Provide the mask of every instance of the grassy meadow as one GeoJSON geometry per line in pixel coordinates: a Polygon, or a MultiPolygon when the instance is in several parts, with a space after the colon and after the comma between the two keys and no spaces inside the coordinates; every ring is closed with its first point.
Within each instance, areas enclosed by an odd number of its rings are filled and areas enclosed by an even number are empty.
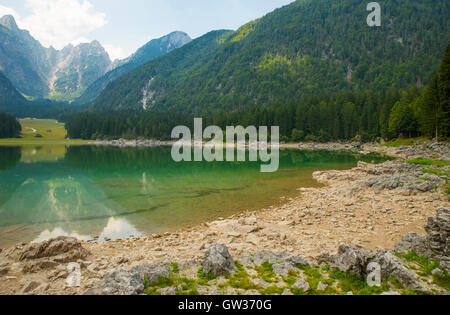
{"type": "Polygon", "coordinates": [[[79,140],[66,140],[67,133],[65,129],[64,124],[52,119],[20,119],[19,121],[22,127],[21,138],[0,139],[0,145],[13,145],[18,144],[22,145],[31,144],[80,144],[87,143],[87,141],[79,140]]]}

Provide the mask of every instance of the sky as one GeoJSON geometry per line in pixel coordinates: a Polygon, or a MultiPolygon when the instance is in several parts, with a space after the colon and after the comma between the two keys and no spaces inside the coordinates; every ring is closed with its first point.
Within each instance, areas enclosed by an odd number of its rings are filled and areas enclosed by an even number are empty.
{"type": "Polygon", "coordinates": [[[125,1],[121,0],[0,0],[0,17],[7,14],[14,15],[19,28],[29,30],[31,35],[47,47],[52,46],[57,49],[61,49],[68,44],[76,44],[98,40],[108,52],[112,60],[125,58],[152,39],[161,37],[175,31],[184,31],[194,38],[198,37],[212,30],[223,29],[236,29],[248,22],[263,16],[277,8],[293,2],[293,0],[129,0],[125,1]]]}

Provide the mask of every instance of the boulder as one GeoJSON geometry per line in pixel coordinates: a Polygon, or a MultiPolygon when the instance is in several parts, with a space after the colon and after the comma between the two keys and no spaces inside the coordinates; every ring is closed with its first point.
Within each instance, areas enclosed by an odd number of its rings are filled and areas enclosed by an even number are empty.
{"type": "Polygon", "coordinates": [[[374,262],[379,264],[381,268],[381,274],[382,280],[387,281],[392,277],[396,278],[404,287],[417,291],[423,292],[427,292],[429,291],[426,287],[420,280],[418,276],[411,270],[405,267],[403,261],[395,255],[392,251],[386,250],[378,250],[372,257],[368,257],[367,264],[374,262]]]}
{"type": "Polygon", "coordinates": [[[299,289],[303,291],[305,293],[307,293],[311,291],[311,287],[310,287],[309,283],[302,279],[301,279],[297,281],[297,282],[293,284],[291,288],[295,289],[299,289]]]}
{"type": "Polygon", "coordinates": [[[450,255],[450,208],[446,207],[442,207],[437,209],[437,213],[436,217],[429,218],[428,223],[425,227],[427,233],[429,244],[430,249],[434,258],[449,257],[450,255]]]}
{"type": "Polygon", "coordinates": [[[235,271],[235,265],[233,259],[230,254],[227,247],[222,244],[213,244],[207,251],[204,260],[203,264],[203,268],[204,274],[209,274],[211,273],[220,276],[222,276],[234,271],[235,271]]]}
{"type": "Polygon", "coordinates": [[[105,295],[139,295],[144,293],[144,282],[140,274],[131,270],[114,270],[105,275],[105,281],[104,288],[102,293],[105,295]]]}
{"type": "Polygon", "coordinates": [[[344,245],[346,244],[340,246],[338,252],[335,256],[331,256],[332,263],[332,267],[338,269],[343,272],[353,272],[357,274],[363,274],[366,272],[367,262],[367,258],[365,253],[354,247],[350,245],[344,245]]]}
{"type": "Polygon", "coordinates": [[[64,263],[75,262],[79,259],[84,259],[91,254],[87,250],[83,248],[81,242],[75,238],[69,237],[59,237],[40,243],[32,243],[27,245],[22,249],[16,249],[11,256],[20,262],[40,259],[47,258],[51,258],[52,261],[59,263],[64,263]]]}
{"type": "Polygon", "coordinates": [[[284,276],[288,276],[289,272],[289,271],[293,271],[297,270],[297,267],[294,265],[290,263],[286,262],[281,262],[283,263],[278,263],[273,265],[273,271],[275,274],[284,276]]]}
{"type": "Polygon", "coordinates": [[[409,252],[413,252],[421,256],[427,256],[427,257],[431,255],[431,251],[428,244],[428,240],[426,236],[414,233],[409,233],[403,237],[401,241],[395,244],[395,252],[399,253],[403,253],[405,254],[409,252]]]}
{"type": "Polygon", "coordinates": [[[106,295],[139,295],[144,293],[145,288],[144,286],[146,278],[150,286],[156,283],[162,277],[168,277],[170,273],[167,265],[156,265],[142,264],[130,269],[115,269],[106,274],[102,293],[106,295]]]}
{"type": "Polygon", "coordinates": [[[330,256],[329,258],[333,268],[336,268],[343,272],[353,272],[365,278],[369,275],[367,269],[370,263],[377,263],[380,267],[382,280],[387,281],[392,277],[396,278],[404,287],[417,291],[427,292],[428,290],[415,273],[404,266],[404,262],[391,251],[387,250],[379,250],[374,253],[361,251],[358,249],[349,245],[341,245],[338,252],[335,256],[330,256]]]}

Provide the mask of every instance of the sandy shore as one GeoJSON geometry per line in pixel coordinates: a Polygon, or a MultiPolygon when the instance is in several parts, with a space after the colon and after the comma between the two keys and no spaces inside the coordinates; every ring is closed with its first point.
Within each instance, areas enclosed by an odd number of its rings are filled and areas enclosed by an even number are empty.
{"type": "MultiPolygon", "coordinates": [[[[297,197],[283,200],[285,205],[278,207],[273,207],[256,212],[243,213],[227,218],[176,232],[159,235],[151,235],[144,239],[124,240],[101,243],[91,242],[83,243],[83,247],[92,253],[86,261],[80,262],[83,268],[83,276],[80,288],[64,288],[65,280],[67,276],[66,265],[62,263],[59,267],[32,273],[23,273],[23,263],[13,261],[8,255],[9,250],[3,250],[0,254],[0,266],[8,266],[9,271],[0,282],[0,294],[13,294],[21,293],[25,285],[31,281],[43,284],[42,288],[34,293],[55,294],[80,294],[91,288],[101,286],[106,271],[121,266],[131,266],[141,263],[167,263],[201,259],[207,247],[216,242],[227,245],[232,255],[238,255],[266,250],[291,253],[305,258],[312,259],[323,253],[334,253],[340,244],[351,244],[361,248],[375,249],[378,247],[391,248],[408,232],[425,233],[424,228],[427,218],[434,215],[438,207],[450,206],[450,196],[440,191],[428,192],[410,192],[400,189],[385,189],[366,185],[376,173],[387,173],[391,170],[396,170],[403,165],[402,161],[391,161],[377,166],[363,163],[351,170],[318,172],[314,173],[314,178],[325,186],[321,188],[299,189],[297,197]]],[[[378,147],[374,148],[366,147],[367,151],[381,151],[402,157],[402,150],[378,147]]]]}

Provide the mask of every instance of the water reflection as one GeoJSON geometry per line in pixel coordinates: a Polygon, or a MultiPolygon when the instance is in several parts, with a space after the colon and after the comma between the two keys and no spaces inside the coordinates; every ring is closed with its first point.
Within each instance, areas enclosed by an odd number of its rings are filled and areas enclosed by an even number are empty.
{"type": "Polygon", "coordinates": [[[280,197],[297,196],[299,187],[314,187],[319,184],[312,178],[312,173],[318,170],[351,168],[359,161],[384,161],[380,156],[358,156],[353,154],[303,151],[281,151],[280,156],[280,169],[277,173],[265,174],[260,173],[260,163],[244,162],[226,163],[190,162],[176,163],[171,159],[170,148],[126,148],[83,146],[68,147],[59,145],[51,146],[0,147],[0,247],[10,246],[23,241],[41,240],[62,235],[73,236],[86,240],[98,235],[101,240],[140,236],[144,233],[161,233],[231,215],[242,211],[262,209],[280,202],[280,197]]]}
{"type": "Polygon", "coordinates": [[[21,149],[20,147],[6,147],[0,146],[0,171],[15,168],[20,161],[21,159],[22,154],[21,149]]]}
{"type": "Polygon", "coordinates": [[[106,225],[98,236],[94,235],[85,235],[81,234],[77,231],[66,232],[62,227],[57,227],[52,230],[47,229],[39,234],[39,236],[32,241],[36,243],[45,241],[53,238],[62,236],[73,237],[78,239],[82,241],[87,241],[94,240],[94,237],[101,241],[110,240],[127,239],[135,237],[139,238],[144,236],[144,234],[137,230],[134,226],[124,219],[120,218],[118,219],[111,217],[108,221],[106,225]]]}

